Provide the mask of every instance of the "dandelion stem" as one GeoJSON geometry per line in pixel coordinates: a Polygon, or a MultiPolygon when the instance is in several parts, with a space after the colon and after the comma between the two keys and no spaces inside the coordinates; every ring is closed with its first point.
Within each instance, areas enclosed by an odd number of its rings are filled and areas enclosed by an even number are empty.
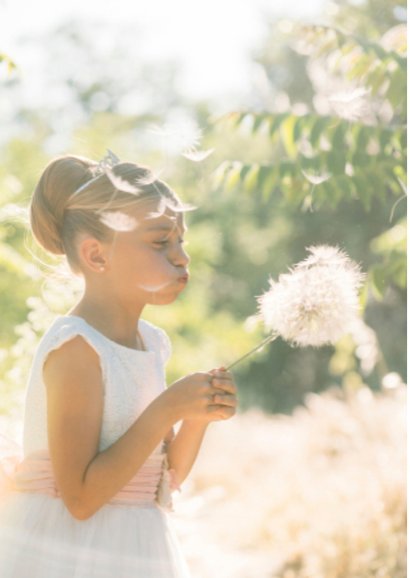
{"type": "Polygon", "coordinates": [[[229,370],[235,366],[240,362],[248,357],[255,352],[261,349],[267,344],[270,342],[274,341],[278,336],[276,333],[272,332],[261,342],[255,347],[239,358],[228,366],[227,365],[226,370],[229,370]]]}

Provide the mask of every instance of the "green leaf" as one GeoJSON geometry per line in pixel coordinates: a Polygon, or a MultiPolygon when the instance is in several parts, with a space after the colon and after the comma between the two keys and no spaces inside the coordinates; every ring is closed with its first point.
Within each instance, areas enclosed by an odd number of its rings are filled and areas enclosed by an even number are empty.
{"type": "Polygon", "coordinates": [[[339,123],[336,127],[333,133],[333,136],[331,140],[332,142],[332,147],[337,150],[343,150],[345,147],[345,139],[347,127],[345,122],[339,122],[339,123]]]}
{"type": "Polygon", "coordinates": [[[407,236],[406,219],[403,219],[377,237],[373,239],[370,246],[372,251],[380,255],[389,254],[393,251],[399,251],[404,255],[406,252],[406,240],[407,236]]]}
{"type": "Polygon", "coordinates": [[[386,74],[386,67],[380,64],[367,76],[367,83],[371,89],[372,96],[376,96],[381,88],[386,82],[387,77],[386,74]]]}
{"type": "Polygon", "coordinates": [[[231,168],[232,164],[230,161],[223,161],[215,170],[212,175],[212,188],[217,189],[223,186],[226,177],[230,168],[231,168]]]}
{"type": "Polygon", "coordinates": [[[326,116],[319,116],[314,122],[313,127],[310,134],[310,142],[313,147],[317,147],[319,142],[322,135],[328,127],[330,123],[330,117],[326,116]]]}
{"type": "Polygon", "coordinates": [[[352,177],[353,181],[355,185],[358,196],[364,207],[367,212],[370,211],[372,203],[372,190],[370,186],[368,181],[363,174],[358,173],[352,177]]]}
{"type": "Polygon", "coordinates": [[[252,132],[255,133],[260,129],[263,124],[268,123],[269,120],[266,114],[259,114],[255,116],[254,121],[253,128],[252,132]]]}
{"type": "Polygon", "coordinates": [[[357,125],[356,138],[356,150],[357,150],[361,153],[362,153],[366,150],[371,134],[369,127],[361,125],[357,125]]]}
{"type": "Polygon", "coordinates": [[[348,74],[349,78],[353,80],[356,79],[360,80],[363,77],[368,73],[373,64],[374,60],[371,55],[367,54],[363,54],[362,56],[358,58],[356,62],[349,71],[348,74]]]}
{"type": "Polygon", "coordinates": [[[406,77],[405,73],[400,70],[398,70],[392,74],[389,86],[386,92],[385,96],[390,102],[394,109],[402,106],[405,104],[406,94],[406,77]]]}
{"type": "Polygon", "coordinates": [[[376,298],[381,301],[383,299],[386,288],[386,280],[384,268],[378,265],[371,268],[369,274],[370,277],[371,287],[376,298]]]}
{"type": "Polygon", "coordinates": [[[264,199],[268,199],[270,195],[274,188],[275,183],[277,176],[277,171],[275,167],[269,166],[262,166],[260,169],[257,182],[257,187],[261,192],[264,199]]]}
{"type": "Polygon", "coordinates": [[[229,171],[227,172],[224,183],[224,187],[227,191],[231,191],[235,189],[239,183],[241,179],[240,178],[240,173],[241,167],[240,163],[235,163],[229,171]]]}
{"type": "Polygon", "coordinates": [[[304,131],[304,129],[308,123],[309,118],[306,114],[306,116],[302,116],[296,117],[293,133],[293,138],[295,142],[298,142],[304,131]]]}
{"type": "Polygon", "coordinates": [[[354,186],[351,178],[345,174],[341,175],[336,175],[333,180],[333,185],[338,188],[339,193],[338,194],[340,199],[343,198],[346,200],[350,200],[353,196],[354,190],[354,186]]]}
{"type": "Polygon", "coordinates": [[[243,181],[245,189],[249,192],[253,191],[256,187],[258,181],[258,177],[260,169],[260,165],[255,163],[256,164],[249,165],[249,169],[246,174],[243,181]]]}
{"type": "Polygon", "coordinates": [[[17,68],[15,63],[9,56],[4,53],[0,53],[0,63],[4,62],[7,66],[7,70],[8,74],[10,74],[17,68]]]}
{"type": "Polygon", "coordinates": [[[282,123],[280,128],[282,140],[286,152],[291,159],[296,158],[298,150],[294,138],[294,130],[297,119],[295,116],[288,116],[288,118],[282,123]]]}
{"type": "Polygon", "coordinates": [[[344,151],[338,151],[337,149],[333,149],[326,155],[327,163],[327,167],[328,171],[333,175],[340,175],[345,173],[346,157],[344,151]]]}
{"type": "Polygon", "coordinates": [[[280,113],[282,114],[272,115],[270,119],[270,136],[272,137],[276,136],[276,134],[280,127],[283,121],[289,116],[288,113],[280,113]]]}

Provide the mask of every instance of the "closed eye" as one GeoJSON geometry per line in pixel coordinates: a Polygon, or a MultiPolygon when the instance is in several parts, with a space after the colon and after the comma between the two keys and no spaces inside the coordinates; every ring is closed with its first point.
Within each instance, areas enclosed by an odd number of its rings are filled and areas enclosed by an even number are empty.
{"type": "MultiPolygon", "coordinates": [[[[167,244],[171,242],[171,239],[168,237],[164,239],[154,240],[152,244],[157,245],[162,247],[167,245],[167,244]]],[[[186,242],[184,238],[179,237],[177,241],[180,244],[186,244],[186,242]]]]}
{"type": "Polygon", "coordinates": [[[165,247],[169,243],[169,239],[165,239],[161,240],[157,240],[153,241],[153,244],[160,247],[165,247]]]}

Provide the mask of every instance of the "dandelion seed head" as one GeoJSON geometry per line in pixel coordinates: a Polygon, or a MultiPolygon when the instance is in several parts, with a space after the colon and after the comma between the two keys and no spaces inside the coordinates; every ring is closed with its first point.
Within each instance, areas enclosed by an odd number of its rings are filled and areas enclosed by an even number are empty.
{"type": "Polygon", "coordinates": [[[355,272],[356,275],[355,280],[360,284],[363,276],[358,265],[350,259],[348,255],[338,247],[326,245],[309,246],[307,250],[310,254],[307,258],[295,265],[294,269],[299,270],[306,269],[312,267],[334,267],[355,272]]]}
{"type": "Polygon", "coordinates": [[[300,346],[320,346],[334,343],[349,331],[349,326],[356,317],[359,309],[358,290],[362,282],[362,275],[358,266],[348,258],[346,254],[333,246],[309,247],[310,257],[298,264],[287,274],[280,275],[277,282],[270,280],[270,289],[258,298],[259,312],[267,328],[293,344],[300,346]]]}

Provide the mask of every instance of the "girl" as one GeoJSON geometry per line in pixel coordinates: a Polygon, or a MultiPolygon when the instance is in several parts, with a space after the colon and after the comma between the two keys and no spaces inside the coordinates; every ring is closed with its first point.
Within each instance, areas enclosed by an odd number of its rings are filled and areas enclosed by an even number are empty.
{"type": "Polygon", "coordinates": [[[163,508],[169,505],[169,492],[179,486],[190,472],[209,422],[232,417],[236,407],[235,387],[231,375],[224,368],[192,374],[165,388],[164,367],[171,350],[165,332],[140,318],[146,304],[171,304],[188,283],[188,258],[183,245],[185,228],[183,213],[188,209],[165,183],[155,178],[149,170],[132,163],[122,163],[111,153],[100,164],[78,156],[58,157],[47,166],[32,197],[30,212],[33,234],[41,245],[53,254],[65,254],[73,271],[85,278],[82,298],[68,314],[57,318],[43,337],[36,352],[27,388],[24,424],[23,457],[8,474],[8,486],[0,510],[0,578],[181,578],[189,576],[163,508]],[[172,426],[181,421],[181,426],[175,436],[172,426]]]}

